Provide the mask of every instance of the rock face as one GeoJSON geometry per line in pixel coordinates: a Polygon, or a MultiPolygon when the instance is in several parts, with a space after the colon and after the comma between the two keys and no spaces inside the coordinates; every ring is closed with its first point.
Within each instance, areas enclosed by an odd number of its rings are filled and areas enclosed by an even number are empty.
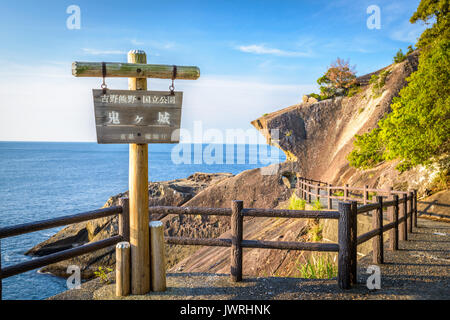
{"type": "MultiPolygon", "coordinates": [[[[47,240],[39,244],[26,252],[27,255],[38,256],[42,256],[90,242],[96,241],[107,238],[118,233],[117,217],[107,217],[71,225],[64,228],[56,234],[47,240]]],[[[204,173],[196,173],[186,178],[160,182],[149,182],[149,205],[171,205],[180,206],[187,202],[204,189],[234,175],[227,173],[218,173],[214,174],[204,173]]],[[[41,269],[42,272],[48,272],[58,276],[66,277],[67,266],[72,264],[80,266],[83,278],[92,278],[96,269],[100,266],[105,267],[114,265],[115,261],[114,253],[114,248],[107,248],[95,252],[47,266],[41,269]]],[[[109,198],[104,207],[117,205],[120,197],[127,196],[128,192],[124,192],[109,198]]],[[[157,220],[160,217],[150,217],[157,220]]]]}
{"type": "MultiPolygon", "coordinates": [[[[378,96],[373,94],[372,85],[362,85],[358,93],[351,97],[339,97],[310,104],[299,104],[268,114],[251,122],[266,138],[268,143],[278,147],[284,151],[289,161],[294,162],[299,174],[311,178],[329,182],[334,184],[343,182],[352,183],[361,181],[357,177],[360,173],[348,166],[347,155],[352,151],[355,134],[362,134],[371,130],[376,127],[378,122],[390,109],[390,105],[392,100],[406,83],[406,78],[417,69],[418,59],[418,53],[416,52],[407,57],[402,63],[394,64],[369,75],[376,74],[385,70],[389,71],[382,93],[378,96]],[[275,129],[279,129],[279,141],[272,140],[270,132],[275,129]],[[350,177],[354,177],[353,182],[350,177]]],[[[380,187],[380,175],[387,173],[385,168],[372,173],[375,178],[371,180],[373,187],[380,187]]],[[[364,84],[368,83],[369,76],[358,77],[359,83],[364,84]]],[[[399,174],[392,170],[392,179],[396,180],[399,174]]]]}

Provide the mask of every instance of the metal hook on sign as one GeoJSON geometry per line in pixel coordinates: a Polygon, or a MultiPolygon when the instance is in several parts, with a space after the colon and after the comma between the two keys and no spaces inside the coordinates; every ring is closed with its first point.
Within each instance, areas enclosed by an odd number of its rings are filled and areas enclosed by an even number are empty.
{"type": "Polygon", "coordinates": [[[102,91],[103,89],[103,94],[106,94],[107,86],[105,81],[106,75],[106,66],[105,62],[102,62],[102,73],[103,81],[101,85],[102,91]]]}
{"type": "Polygon", "coordinates": [[[169,87],[170,93],[172,95],[176,94],[174,92],[174,80],[176,79],[177,73],[177,68],[175,64],[173,67],[172,83],[169,87]]]}

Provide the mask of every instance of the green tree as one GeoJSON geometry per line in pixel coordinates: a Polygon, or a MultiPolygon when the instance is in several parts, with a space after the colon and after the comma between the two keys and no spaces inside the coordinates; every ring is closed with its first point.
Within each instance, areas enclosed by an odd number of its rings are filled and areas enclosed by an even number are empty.
{"type": "Polygon", "coordinates": [[[379,128],[373,130],[369,133],[356,137],[355,147],[348,157],[351,165],[360,168],[369,168],[383,160],[401,159],[398,169],[403,170],[419,164],[427,164],[434,160],[438,157],[449,153],[450,125],[450,97],[449,93],[450,73],[450,42],[449,38],[444,37],[434,43],[431,48],[421,53],[418,70],[407,79],[408,85],[401,90],[398,98],[394,99],[391,105],[392,112],[388,114],[379,123],[379,128]]]}
{"type": "Polygon", "coordinates": [[[406,59],[406,55],[404,55],[402,49],[399,49],[395,56],[394,57],[394,61],[395,63],[399,63],[405,60],[406,59]]]}
{"type": "Polygon", "coordinates": [[[432,26],[424,31],[421,35],[416,46],[419,48],[424,48],[432,43],[437,38],[444,36],[448,37],[450,33],[450,19],[448,14],[449,10],[449,0],[422,0],[417,9],[410,19],[410,23],[416,23],[417,21],[421,21],[428,25],[434,20],[434,22],[432,26]]]}
{"type": "Polygon", "coordinates": [[[422,0],[410,20],[413,24],[420,20],[428,24],[433,21],[433,25],[422,33],[416,46],[420,49],[419,63],[418,70],[407,79],[408,85],[401,89],[398,97],[394,99],[391,105],[392,112],[388,114],[378,123],[379,127],[366,134],[356,137],[353,150],[348,157],[351,165],[360,168],[366,168],[371,167],[384,160],[390,160],[397,159],[401,160],[398,169],[402,171],[419,164],[428,164],[434,161],[439,161],[443,169],[449,166],[450,135],[450,29],[448,12],[449,6],[449,0],[422,0]]]}
{"type": "Polygon", "coordinates": [[[337,57],[337,60],[331,64],[326,73],[316,81],[320,85],[321,97],[322,99],[326,99],[334,96],[340,92],[341,90],[344,95],[348,90],[350,88],[356,84],[356,73],[353,67],[349,65],[349,60],[346,61],[337,57]]]}

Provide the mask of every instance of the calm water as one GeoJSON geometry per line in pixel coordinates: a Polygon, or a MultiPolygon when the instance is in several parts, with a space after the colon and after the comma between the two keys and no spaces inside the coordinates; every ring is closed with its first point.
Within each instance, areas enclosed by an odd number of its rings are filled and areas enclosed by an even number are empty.
{"type": "MultiPolygon", "coordinates": [[[[43,143],[21,142],[0,142],[0,193],[2,197],[2,211],[0,215],[0,227],[29,222],[91,210],[101,207],[109,197],[128,189],[128,145],[99,145],[95,143],[43,143]]],[[[267,157],[259,158],[258,163],[253,164],[252,155],[257,154],[258,146],[254,145],[245,147],[245,164],[237,164],[236,157],[233,164],[205,164],[205,160],[200,164],[174,164],[171,157],[173,145],[155,144],[149,146],[149,180],[156,181],[184,178],[195,172],[230,172],[235,174],[245,170],[266,165],[267,157]]],[[[41,274],[34,270],[3,280],[3,299],[42,299],[66,290],[66,280],[51,275],[41,274]]],[[[55,228],[1,240],[1,251],[2,267],[32,259],[24,255],[25,251],[59,231],[62,228],[55,228]]],[[[282,153],[274,157],[276,149],[270,148],[272,154],[271,161],[279,162],[285,159],[282,153]]],[[[194,163],[193,153],[196,148],[205,150],[206,146],[191,146],[190,157],[194,163]]],[[[230,155],[239,153],[237,148],[233,151],[228,149],[230,155]]],[[[267,146],[259,146],[260,150],[265,150],[267,146]]]]}

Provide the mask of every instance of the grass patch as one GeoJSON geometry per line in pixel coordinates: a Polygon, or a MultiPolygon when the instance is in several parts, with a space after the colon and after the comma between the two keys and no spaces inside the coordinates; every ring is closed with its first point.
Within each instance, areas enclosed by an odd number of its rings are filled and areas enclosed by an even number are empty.
{"type": "Polygon", "coordinates": [[[337,272],[336,257],[332,259],[329,254],[325,255],[319,254],[316,255],[312,254],[310,259],[309,259],[303,264],[299,265],[298,269],[301,278],[312,279],[330,279],[337,276],[337,272]]]}
{"type": "Polygon", "coordinates": [[[288,209],[291,210],[305,210],[306,202],[306,200],[299,198],[294,192],[291,196],[289,200],[289,204],[288,209]]]}
{"type": "Polygon", "coordinates": [[[323,208],[323,207],[319,199],[316,199],[313,204],[313,210],[322,210],[323,208]]]}
{"type": "Polygon", "coordinates": [[[342,191],[334,191],[336,192],[332,193],[332,196],[344,196],[344,192],[342,191]]]}

